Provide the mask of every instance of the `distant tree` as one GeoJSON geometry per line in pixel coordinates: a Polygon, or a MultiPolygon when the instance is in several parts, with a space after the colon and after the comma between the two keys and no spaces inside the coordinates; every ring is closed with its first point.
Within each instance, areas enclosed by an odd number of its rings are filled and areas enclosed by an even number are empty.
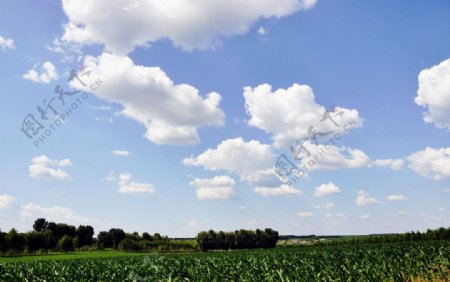
{"type": "Polygon", "coordinates": [[[45,218],[38,218],[33,225],[33,230],[37,232],[43,232],[47,229],[48,225],[48,223],[45,218]]]}
{"type": "Polygon", "coordinates": [[[145,232],[142,234],[142,237],[144,240],[151,241],[153,240],[153,238],[149,233],[145,232]]]}
{"type": "Polygon", "coordinates": [[[45,238],[45,233],[41,232],[33,231],[35,232],[29,232],[25,234],[25,238],[27,249],[30,252],[35,252],[41,249],[45,249],[47,247],[46,236],[45,238]]]}
{"type": "Polygon", "coordinates": [[[121,229],[117,228],[113,228],[112,230],[111,228],[109,232],[112,240],[112,247],[115,249],[117,249],[120,242],[124,239],[126,235],[124,231],[121,229]]]}
{"type": "Polygon", "coordinates": [[[76,237],[78,241],[77,247],[82,247],[87,245],[91,245],[93,241],[94,229],[92,226],[85,226],[81,225],[77,228],[76,233],[76,237]]]}
{"type": "Polygon", "coordinates": [[[9,249],[15,252],[20,252],[24,250],[25,248],[25,239],[23,235],[23,234],[18,233],[13,227],[5,236],[5,242],[9,249]]]}
{"type": "Polygon", "coordinates": [[[2,253],[6,252],[7,248],[5,240],[6,233],[5,233],[0,230],[0,253],[2,253]]]}
{"type": "Polygon", "coordinates": [[[153,237],[155,241],[160,241],[162,238],[160,234],[158,233],[154,233],[153,237]]]}
{"type": "Polygon", "coordinates": [[[111,234],[107,231],[102,231],[98,234],[97,239],[97,245],[98,243],[99,247],[108,248],[112,248],[113,246],[113,242],[111,236],[111,234]]]}
{"type": "Polygon", "coordinates": [[[63,236],[58,242],[58,249],[61,251],[66,252],[73,251],[74,249],[73,241],[72,238],[67,235],[63,235],[63,236]]]}

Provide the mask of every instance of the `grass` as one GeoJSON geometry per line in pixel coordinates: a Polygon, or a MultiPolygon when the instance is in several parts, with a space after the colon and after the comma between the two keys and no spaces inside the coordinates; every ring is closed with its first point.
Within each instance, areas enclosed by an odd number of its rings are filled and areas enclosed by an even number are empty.
{"type": "Polygon", "coordinates": [[[19,262],[35,261],[58,260],[88,259],[103,258],[133,257],[146,256],[150,253],[137,253],[114,251],[110,251],[89,251],[66,253],[53,253],[43,254],[29,255],[25,255],[10,257],[0,257],[0,263],[19,262]]]}

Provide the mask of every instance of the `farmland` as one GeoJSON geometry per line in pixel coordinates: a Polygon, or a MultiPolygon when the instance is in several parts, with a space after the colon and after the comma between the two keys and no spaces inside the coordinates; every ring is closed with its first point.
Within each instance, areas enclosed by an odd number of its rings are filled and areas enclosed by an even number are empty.
{"type": "Polygon", "coordinates": [[[54,260],[53,258],[36,260],[18,259],[3,259],[0,263],[0,280],[7,281],[183,281],[345,281],[448,281],[450,274],[450,241],[423,241],[421,242],[403,242],[383,244],[372,244],[325,246],[281,247],[266,250],[226,251],[199,253],[165,254],[150,254],[135,256],[123,256],[92,258],[88,252],[84,258],[54,260]]]}

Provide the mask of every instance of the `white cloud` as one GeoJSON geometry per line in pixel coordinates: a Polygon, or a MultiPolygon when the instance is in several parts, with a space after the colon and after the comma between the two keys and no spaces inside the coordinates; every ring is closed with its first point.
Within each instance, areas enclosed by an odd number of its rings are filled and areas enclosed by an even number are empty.
{"type": "Polygon", "coordinates": [[[2,194],[4,195],[0,195],[0,210],[3,209],[8,208],[12,203],[15,199],[14,197],[6,194],[2,194]]]}
{"type": "Polygon", "coordinates": [[[378,159],[374,161],[372,161],[369,165],[369,167],[376,166],[374,167],[379,167],[381,168],[386,167],[390,168],[394,170],[399,170],[403,168],[405,164],[405,161],[402,159],[378,159]]]}
{"type": "Polygon", "coordinates": [[[176,84],[158,67],[148,67],[134,64],[130,58],[104,53],[97,58],[87,56],[84,61],[84,66],[92,73],[87,77],[82,78],[87,86],[83,86],[77,79],[71,80],[71,86],[84,91],[89,92],[106,101],[120,104],[123,108],[121,114],[137,121],[146,127],[145,138],[157,144],[192,145],[201,142],[196,128],[211,125],[221,126],[224,122],[224,112],[218,107],[222,97],[216,92],[208,93],[205,98],[199,95],[199,90],[189,84],[176,84]],[[104,83],[94,91],[87,87],[99,79],[104,83]]]}
{"type": "Polygon", "coordinates": [[[150,194],[154,193],[155,189],[155,188],[152,184],[144,183],[140,183],[132,181],[133,176],[129,173],[123,173],[119,175],[119,192],[125,194],[130,194],[143,193],[150,194]]]}
{"type": "Polygon", "coordinates": [[[71,209],[60,206],[48,207],[43,207],[37,204],[31,203],[26,204],[28,205],[23,205],[21,209],[20,215],[23,219],[30,218],[46,218],[48,221],[61,222],[72,224],[99,224],[99,221],[93,219],[82,217],[76,214],[71,209]]]}
{"type": "Polygon", "coordinates": [[[236,192],[234,188],[235,182],[231,177],[227,176],[215,176],[214,178],[206,179],[202,179],[196,178],[188,184],[196,187],[196,194],[198,199],[203,200],[228,200],[232,199],[236,196],[236,192]]]}
{"type": "Polygon", "coordinates": [[[256,193],[266,197],[268,196],[272,197],[277,196],[301,196],[302,192],[299,190],[294,188],[289,185],[285,184],[280,185],[282,186],[276,187],[257,187],[253,189],[256,193]]]}
{"type": "Polygon", "coordinates": [[[1,36],[0,37],[0,48],[4,50],[7,49],[15,49],[14,42],[14,40],[13,39],[5,38],[1,36]]]}
{"type": "Polygon", "coordinates": [[[415,99],[416,104],[427,108],[428,112],[425,113],[423,118],[426,123],[432,123],[439,128],[446,128],[450,131],[450,58],[435,66],[434,66],[429,69],[425,69],[420,72],[418,79],[419,84],[418,95],[415,99]]]}
{"type": "Polygon", "coordinates": [[[362,150],[345,147],[339,147],[327,144],[326,145],[320,144],[317,145],[306,142],[302,145],[310,152],[311,156],[303,158],[300,163],[300,167],[306,167],[310,170],[322,170],[345,169],[349,169],[362,168],[368,166],[370,163],[370,159],[362,150]],[[317,159],[313,158],[317,155],[317,159]]]}
{"type": "Polygon", "coordinates": [[[273,135],[272,138],[276,147],[284,147],[295,144],[296,140],[300,139],[302,140],[312,136],[311,132],[315,130],[316,133],[331,133],[321,138],[331,139],[335,133],[343,134],[355,127],[361,127],[363,121],[359,116],[357,110],[353,109],[352,110],[336,107],[333,112],[329,112],[331,119],[324,119],[325,108],[315,102],[315,97],[311,88],[307,85],[294,84],[289,89],[278,89],[272,93],[272,86],[268,84],[263,84],[254,88],[250,87],[244,87],[244,93],[245,103],[247,112],[250,117],[248,125],[259,128],[273,135]]]}
{"type": "Polygon", "coordinates": [[[193,229],[199,229],[200,227],[200,225],[197,219],[194,218],[194,219],[189,220],[188,222],[188,226],[193,229]]]}
{"type": "Polygon", "coordinates": [[[297,215],[299,217],[310,217],[314,216],[314,213],[307,211],[301,211],[303,212],[298,212],[297,215]]]}
{"type": "Polygon", "coordinates": [[[39,69],[40,70],[36,71],[37,65],[30,70],[25,74],[23,76],[24,79],[30,80],[34,82],[47,84],[53,80],[57,80],[59,76],[56,70],[56,68],[50,61],[46,61],[39,69]]]}
{"type": "Polygon", "coordinates": [[[400,194],[395,195],[394,193],[393,195],[385,196],[386,200],[391,201],[403,201],[407,199],[406,197],[400,194]]]}
{"type": "Polygon", "coordinates": [[[439,180],[450,177],[450,147],[444,148],[435,149],[430,147],[426,147],[425,150],[416,152],[408,157],[409,163],[410,161],[409,168],[410,168],[420,175],[434,180],[439,180]]]}
{"type": "Polygon", "coordinates": [[[264,27],[261,26],[257,31],[258,34],[261,35],[265,35],[267,33],[264,27]]]}
{"type": "Polygon", "coordinates": [[[196,157],[192,156],[183,160],[183,164],[190,166],[202,166],[204,169],[213,171],[222,170],[240,175],[241,180],[250,181],[256,181],[263,175],[265,170],[272,167],[274,163],[274,155],[270,146],[254,140],[246,142],[240,137],[237,138],[225,140],[220,143],[216,149],[209,149],[196,157]]]}
{"type": "Polygon", "coordinates": [[[314,195],[314,196],[319,197],[329,195],[337,194],[341,193],[341,192],[340,188],[336,185],[333,183],[331,182],[327,184],[323,184],[315,188],[314,195]]]}
{"type": "Polygon", "coordinates": [[[128,156],[131,154],[128,151],[124,150],[114,150],[113,153],[114,155],[121,156],[128,156]]]}
{"type": "Polygon", "coordinates": [[[371,215],[369,214],[362,214],[364,215],[360,215],[359,218],[364,219],[370,219],[371,217],[371,215]]]}
{"type": "Polygon", "coordinates": [[[329,202],[324,205],[323,206],[319,205],[314,207],[316,209],[330,209],[334,207],[335,206],[334,203],[329,202]]]}
{"type": "Polygon", "coordinates": [[[361,206],[371,205],[380,203],[380,201],[379,201],[373,197],[372,197],[365,191],[359,191],[357,192],[356,205],[361,206]]]}
{"type": "Polygon", "coordinates": [[[101,180],[102,182],[105,181],[112,182],[117,180],[117,178],[114,172],[115,171],[110,170],[105,178],[101,180]]]}
{"type": "Polygon", "coordinates": [[[174,45],[186,50],[213,48],[221,43],[219,39],[245,34],[255,22],[262,18],[278,18],[292,14],[300,10],[305,10],[313,7],[317,0],[251,0],[247,1],[231,0],[226,1],[204,0],[189,1],[185,0],[176,0],[154,1],[150,0],[136,1],[118,1],[98,0],[94,1],[70,0],[63,0],[63,9],[70,21],[65,25],[64,40],[86,44],[96,43],[105,45],[106,51],[123,55],[127,54],[137,46],[148,46],[152,42],[165,38],[170,39],[174,45]]]}
{"type": "Polygon", "coordinates": [[[60,169],[59,167],[64,167],[73,165],[70,159],[56,160],[50,160],[46,155],[42,155],[32,159],[29,168],[29,175],[32,177],[39,177],[57,180],[63,181],[72,179],[70,175],[66,172],[60,169]]]}

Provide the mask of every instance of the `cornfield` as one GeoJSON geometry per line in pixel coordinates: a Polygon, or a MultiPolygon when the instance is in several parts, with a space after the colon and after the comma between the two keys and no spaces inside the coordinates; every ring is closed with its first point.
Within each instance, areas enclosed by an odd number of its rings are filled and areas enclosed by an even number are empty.
{"type": "Polygon", "coordinates": [[[136,257],[66,260],[54,261],[7,262],[0,266],[0,281],[450,281],[450,241],[427,241],[383,244],[289,247],[282,247],[266,250],[239,251],[179,254],[150,254],[146,256],[136,257]]]}

